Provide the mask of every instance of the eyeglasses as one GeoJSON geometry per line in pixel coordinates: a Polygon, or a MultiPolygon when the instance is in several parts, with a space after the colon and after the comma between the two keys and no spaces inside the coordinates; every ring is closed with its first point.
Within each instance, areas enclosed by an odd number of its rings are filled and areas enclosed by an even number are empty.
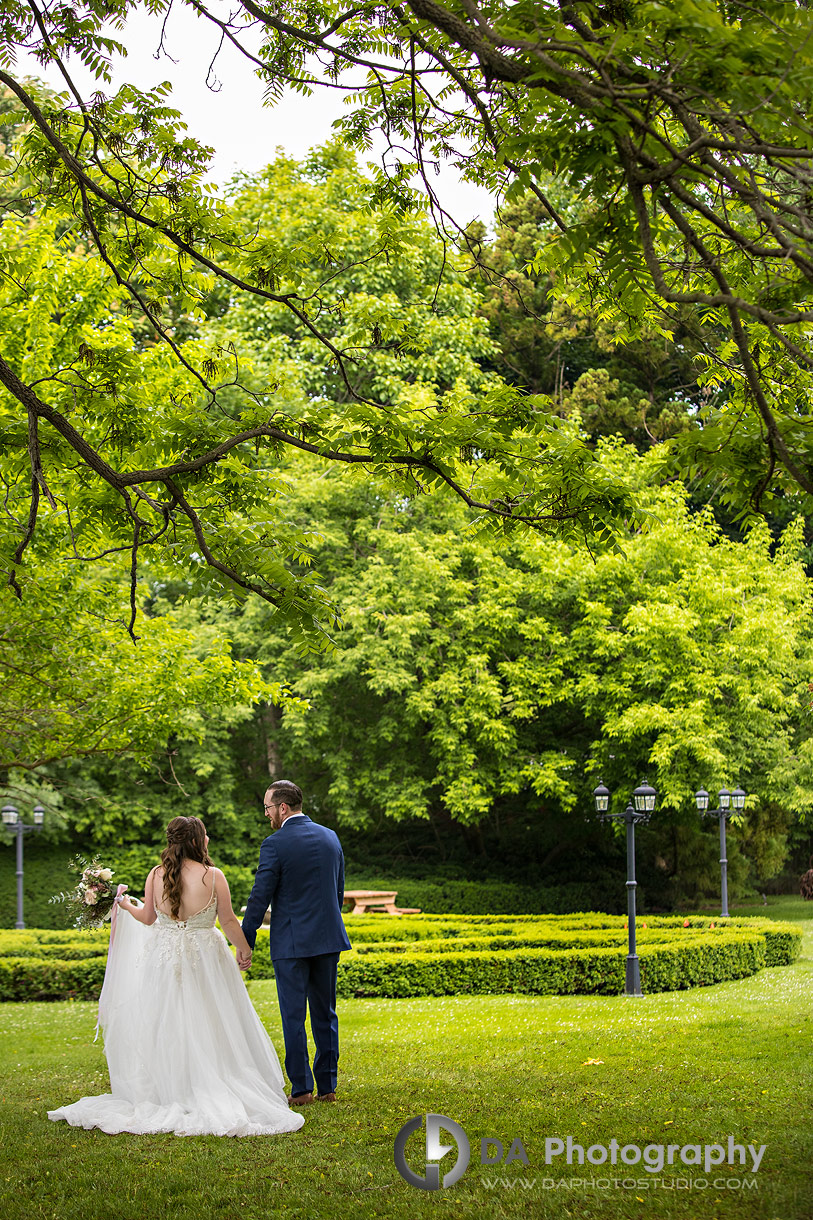
{"type": "Polygon", "coordinates": [[[264,804],[264,808],[266,812],[271,809],[279,806],[282,802],[273,802],[269,804],[267,803],[264,804]]]}

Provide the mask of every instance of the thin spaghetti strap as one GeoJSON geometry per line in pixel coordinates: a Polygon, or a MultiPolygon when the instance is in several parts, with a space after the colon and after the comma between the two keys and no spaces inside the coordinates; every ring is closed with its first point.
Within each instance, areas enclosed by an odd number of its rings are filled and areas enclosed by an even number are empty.
{"type": "Polygon", "coordinates": [[[212,889],[210,897],[210,903],[214,897],[215,890],[216,875],[213,868],[213,874],[212,889]]]}

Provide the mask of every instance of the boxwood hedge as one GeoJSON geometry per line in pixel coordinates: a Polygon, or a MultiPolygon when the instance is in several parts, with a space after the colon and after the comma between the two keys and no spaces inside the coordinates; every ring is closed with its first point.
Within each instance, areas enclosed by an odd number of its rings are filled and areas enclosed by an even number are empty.
{"type": "MultiPolygon", "coordinates": [[[[596,908],[609,912],[622,912],[625,901],[624,890],[611,876],[596,882],[580,881],[543,886],[504,881],[433,877],[426,879],[394,875],[391,870],[382,875],[348,862],[347,889],[397,890],[399,905],[436,913],[564,913],[596,908]]],[[[53,845],[33,837],[26,844],[24,888],[24,911],[29,924],[42,928],[64,929],[70,923],[70,913],[65,906],[48,903],[48,896],[56,890],[68,888],[77,880],[67,869],[76,852],[89,857],[97,853],[114,872],[116,881],[128,882],[132,893],[138,893],[149,871],[158,860],[163,844],[131,848],[78,841],[70,845],[53,845]]],[[[0,843],[0,927],[13,928],[16,916],[15,854],[13,845],[0,843]]],[[[228,879],[235,911],[245,904],[253,884],[260,840],[248,852],[245,865],[218,860],[228,879]]],[[[645,909],[646,895],[638,888],[639,909],[645,909]]]]}
{"type": "MultiPolygon", "coordinates": [[[[624,918],[589,913],[564,916],[427,915],[404,917],[373,915],[348,918],[347,922],[354,949],[341,957],[338,992],[344,997],[509,993],[552,994],[618,994],[624,990],[627,931],[624,918]]],[[[649,917],[638,922],[638,951],[644,992],[675,990],[745,977],[765,967],[791,963],[799,952],[801,933],[795,925],[757,918],[710,919],[700,916],[649,917]]],[[[96,999],[104,976],[109,929],[96,932],[20,930],[0,930],[0,1000],[96,999]]],[[[268,930],[259,931],[250,979],[274,977],[268,949],[268,930]]]]}

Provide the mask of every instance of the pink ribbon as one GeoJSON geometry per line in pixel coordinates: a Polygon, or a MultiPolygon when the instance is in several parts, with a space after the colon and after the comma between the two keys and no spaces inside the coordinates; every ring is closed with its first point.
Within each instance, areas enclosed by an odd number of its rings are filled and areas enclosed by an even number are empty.
{"type": "Polygon", "coordinates": [[[110,955],[114,939],[118,910],[124,895],[128,887],[126,884],[118,884],[111,915],[111,927],[108,950],[107,962],[109,965],[110,955]]]}
{"type": "MultiPolygon", "coordinates": [[[[109,966],[114,937],[119,906],[128,887],[126,884],[119,884],[117,890],[111,912],[111,927],[106,964],[106,971],[109,966]]],[[[97,1042],[100,1025],[98,1017],[95,1030],[94,1041],[97,1042]]]]}

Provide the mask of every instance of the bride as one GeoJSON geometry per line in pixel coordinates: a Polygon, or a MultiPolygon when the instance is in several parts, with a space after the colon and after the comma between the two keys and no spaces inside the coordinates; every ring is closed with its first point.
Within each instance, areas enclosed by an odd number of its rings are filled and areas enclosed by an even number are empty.
{"type": "Polygon", "coordinates": [[[301,1128],[304,1118],[288,1108],[278,1056],[246,992],[239,970],[249,967],[252,954],[233,910],[226,876],[210,862],[205,826],[197,817],[175,817],[167,827],[167,847],[146,880],[143,906],[123,894],[119,904],[122,914],[113,925],[107,968],[99,1003],[99,1023],[103,1031],[112,1093],[86,1098],[47,1113],[51,1120],[109,1132],[200,1134],[251,1136],[289,1132],[301,1128]],[[238,954],[239,968],[215,923],[216,917],[238,954]]]}

